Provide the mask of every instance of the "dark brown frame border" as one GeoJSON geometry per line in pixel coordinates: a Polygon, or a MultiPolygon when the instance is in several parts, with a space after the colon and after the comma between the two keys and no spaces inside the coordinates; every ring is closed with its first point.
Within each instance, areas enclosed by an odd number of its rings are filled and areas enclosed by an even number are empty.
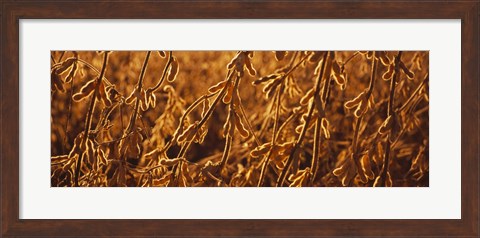
{"type": "Polygon", "coordinates": [[[480,4],[478,0],[453,1],[380,1],[370,0],[362,2],[351,0],[338,2],[312,1],[240,1],[228,2],[204,0],[196,2],[186,1],[176,1],[160,2],[127,0],[109,1],[84,1],[64,0],[60,1],[44,0],[39,1],[27,0],[23,1],[5,0],[1,3],[1,24],[0,109],[1,215],[1,235],[6,236],[181,236],[354,236],[434,236],[475,237],[479,236],[479,105],[479,12],[480,4]],[[19,220],[19,24],[19,19],[46,19],[44,18],[65,19],[152,19],[156,18],[175,19],[183,18],[196,19],[283,19],[288,18],[311,19],[462,19],[462,35],[461,124],[462,208],[462,219],[458,220],[19,220]]]}

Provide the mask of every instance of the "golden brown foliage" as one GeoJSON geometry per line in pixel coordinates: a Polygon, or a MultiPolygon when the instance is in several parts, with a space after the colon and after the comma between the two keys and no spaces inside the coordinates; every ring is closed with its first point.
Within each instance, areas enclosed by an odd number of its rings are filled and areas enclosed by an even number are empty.
{"type": "Polygon", "coordinates": [[[372,51],[296,51],[255,52],[249,51],[227,52],[212,51],[206,52],[155,51],[141,52],[84,52],[51,52],[51,186],[58,186],[280,186],[429,186],[428,144],[429,140],[428,52],[372,51]]]}

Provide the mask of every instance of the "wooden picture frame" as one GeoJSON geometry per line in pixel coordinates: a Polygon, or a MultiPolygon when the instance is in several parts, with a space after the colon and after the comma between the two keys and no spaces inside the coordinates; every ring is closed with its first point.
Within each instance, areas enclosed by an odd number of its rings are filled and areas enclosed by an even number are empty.
{"type": "Polygon", "coordinates": [[[351,0],[338,2],[328,1],[224,1],[169,1],[163,2],[141,1],[76,1],[72,0],[54,1],[20,1],[6,0],[1,3],[1,48],[0,109],[1,215],[1,234],[6,237],[27,236],[153,236],[288,236],[411,236],[415,237],[428,236],[479,237],[479,231],[479,112],[479,14],[480,4],[477,0],[467,1],[364,1],[360,2],[351,0]],[[455,220],[315,220],[72,220],[27,220],[19,219],[19,100],[19,19],[461,19],[462,40],[461,87],[461,139],[461,219],[455,220]]]}

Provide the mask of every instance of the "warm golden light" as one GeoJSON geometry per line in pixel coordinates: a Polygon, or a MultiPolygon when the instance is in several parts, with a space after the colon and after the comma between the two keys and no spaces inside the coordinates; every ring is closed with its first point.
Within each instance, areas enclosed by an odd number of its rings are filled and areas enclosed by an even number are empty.
{"type": "Polygon", "coordinates": [[[220,186],[224,187],[281,186],[321,187],[348,186],[393,186],[406,187],[429,186],[429,93],[429,55],[427,51],[268,51],[253,52],[249,51],[172,51],[121,51],[117,52],[60,51],[51,53],[51,186],[220,186]]]}

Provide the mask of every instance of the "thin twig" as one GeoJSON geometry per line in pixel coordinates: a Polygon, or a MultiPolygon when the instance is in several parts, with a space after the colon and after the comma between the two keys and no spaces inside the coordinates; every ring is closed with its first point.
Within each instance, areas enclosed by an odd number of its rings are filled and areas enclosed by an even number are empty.
{"type": "MultiPolygon", "coordinates": [[[[306,119],[305,118],[305,123],[301,132],[287,160],[286,164],[277,181],[277,186],[283,186],[283,184],[290,168],[290,167],[297,156],[298,150],[304,138],[309,124],[315,107],[315,101],[319,100],[312,100],[310,104],[306,119]]],[[[317,79],[315,84],[314,97],[318,97],[320,90],[320,86],[321,82],[324,77],[325,68],[327,59],[331,52],[327,52],[324,54],[321,71],[317,79]]]]}
{"type": "MultiPolygon", "coordinates": [[[[91,98],[85,125],[85,128],[83,133],[83,137],[82,144],[86,144],[87,139],[88,139],[92,121],[92,117],[94,110],[97,96],[99,87],[97,86],[94,91],[92,98],[91,98]]],[[[75,186],[78,186],[79,176],[83,158],[85,153],[81,153],[76,163],[76,166],[74,180],[75,186]]],[[[104,52],[104,58],[102,68],[99,76],[98,76],[96,85],[99,85],[105,73],[108,59],[109,52],[104,52]]]]}

